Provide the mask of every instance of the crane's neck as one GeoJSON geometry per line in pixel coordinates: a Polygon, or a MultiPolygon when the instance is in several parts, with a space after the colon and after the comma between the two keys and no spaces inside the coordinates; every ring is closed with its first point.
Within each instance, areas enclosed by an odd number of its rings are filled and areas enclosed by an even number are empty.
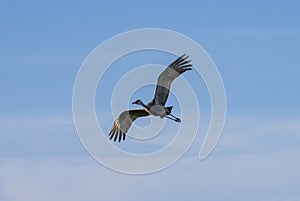
{"type": "Polygon", "coordinates": [[[149,109],[147,105],[146,105],[141,101],[140,100],[140,105],[147,109],[149,109]]]}

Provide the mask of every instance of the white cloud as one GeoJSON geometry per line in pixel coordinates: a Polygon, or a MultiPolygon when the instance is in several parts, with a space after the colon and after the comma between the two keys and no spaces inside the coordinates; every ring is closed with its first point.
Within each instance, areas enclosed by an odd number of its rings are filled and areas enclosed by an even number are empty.
{"type": "MultiPolygon", "coordinates": [[[[226,123],[225,131],[217,148],[204,162],[197,159],[198,152],[204,135],[198,136],[189,153],[171,167],[155,174],[140,176],[133,176],[121,174],[110,170],[97,163],[90,157],[69,156],[64,154],[60,157],[53,157],[56,155],[47,155],[32,159],[27,159],[22,155],[16,158],[7,156],[0,161],[0,199],[11,201],[50,201],[54,200],[61,201],[70,200],[75,201],[128,200],[132,201],[139,200],[181,200],[189,198],[189,200],[244,200],[254,200],[263,201],[267,200],[282,201],[299,201],[299,196],[298,186],[300,186],[299,137],[300,130],[299,119],[260,119],[253,117],[230,118],[226,123]]],[[[55,130],[60,131],[66,124],[60,124],[60,120],[56,123],[49,123],[45,120],[41,128],[47,129],[47,126],[51,127],[56,126],[55,130]]],[[[51,144],[53,139],[47,134],[38,140],[45,140],[51,144]]],[[[77,135],[73,132],[73,138],[77,139],[77,135]]],[[[32,143],[40,143],[32,139],[32,143]]],[[[64,145],[68,149],[68,141],[64,145]]],[[[30,137],[26,142],[30,143],[30,137]]]]}
{"type": "Polygon", "coordinates": [[[1,189],[1,197],[5,197],[9,200],[14,201],[37,201],[41,200],[46,201],[54,200],[61,201],[70,200],[74,201],[99,200],[181,200],[188,197],[190,201],[202,199],[209,200],[264,200],[271,197],[281,201],[284,198],[295,198],[300,195],[298,190],[300,174],[299,170],[300,166],[298,153],[281,153],[257,154],[235,154],[237,155],[215,154],[212,155],[204,161],[200,161],[195,158],[184,158],[166,170],[154,174],[139,176],[134,176],[126,175],[115,172],[103,167],[89,158],[53,158],[29,160],[20,160],[10,159],[2,160],[0,169],[1,189]]]}
{"type": "Polygon", "coordinates": [[[17,115],[15,116],[0,116],[0,131],[1,135],[0,148],[0,157],[8,157],[15,156],[19,157],[30,156],[59,155],[63,154],[72,155],[77,154],[83,150],[76,133],[71,115],[34,115],[22,116],[17,115]]]}
{"type": "Polygon", "coordinates": [[[236,37],[249,38],[266,40],[264,39],[271,39],[275,37],[286,37],[297,36],[299,33],[299,31],[291,30],[292,31],[273,30],[267,30],[251,28],[238,28],[227,31],[227,33],[230,35],[236,37]]]}
{"type": "MultiPolygon", "coordinates": [[[[17,201],[37,201],[39,200],[48,201],[59,200],[57,201],[70,200],[74,201],[87,200],[118,200],[121,194],[125,193],[124,190],[129,190],[123,187],[122,178],[119,174],[107,170],[95,163],[89,158],[47,158],[49,159],[29,160],[8,160],[2,161],[1,174],[2,187],[1,191],[8,200],[17,201]]],[[[126,184],[130,184],[129,180],[126,184]]]]}
{"type": "Polygon", "coordinates": [[[222,138],[217,148],[218,151],[223,152],[232,152],[239,153],[243,152],[252,153],[260,153],[276,151],[295,150],[295,149],[299,151],[298,146],[300,142],[300,123],[299,125],[300,119],[281,119],[279,118],[267,119],[252,117],[236,117],[227,120],[222,138]]]}

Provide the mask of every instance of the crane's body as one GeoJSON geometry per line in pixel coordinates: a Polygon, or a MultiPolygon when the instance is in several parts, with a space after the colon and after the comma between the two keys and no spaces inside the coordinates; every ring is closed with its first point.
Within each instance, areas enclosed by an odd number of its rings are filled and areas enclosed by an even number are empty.
{"type": "Polygon", "coordinates": [[[167,116],[167,114],[166,107],[165,107],[161,105],[156,104],[156,105],[151,106],[150,110],[150,114],[154,116],[159,116],[161,118],[165,118],[163,117],[167,116]]]}
{"type": "Polygon", "coordinates": [[[172,115],[171,113],[173,106],[166,107],[165,105],[169,95],[169,90],[174,79],[178,77],[178,76],[186,71],[191,70],[192,63],[190,64],[191,60],[187,60],[189,57],[184,54],[173,62],[160,74],[158,78],[154,98],[146,105],[139,99],[132,103],[133,104],[141,105],[143,107],[142,109],[130,110],[122,112],[119,116],[115,121],[113,126],[110,132],[110,139],[114,138],[114,142],[118,139],[119,143],[122,139],[125,140],[126,134],[132,123],[136,119],[140,117],[152,115],[154,116],[158,116],[162,118],[166,117],[176,122],[182,122],[179,118],[172,115]]]}

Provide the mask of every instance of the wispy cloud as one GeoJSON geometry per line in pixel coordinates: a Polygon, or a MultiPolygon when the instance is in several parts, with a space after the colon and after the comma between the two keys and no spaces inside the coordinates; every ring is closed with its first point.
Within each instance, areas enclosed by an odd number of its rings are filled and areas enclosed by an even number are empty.
{"type": "Polygon", "coordinates": [[[228,35],[235,37],[241,38],[258,39],[264,40],[268,39],[272,39],[278,37],[290,37],[299,35],[299,31],[295,30],[268,30],[252,28],[237,28],[235,29],[234,29],[226,31],[228,35]]]}
{"type": "Polygon", "coordinates": [[[12,115],[10,116],[0,117],[0,130],[1,136],[0,157],[42,157],[52,155],[52,156],[63,155],[78,155],[83,149],[78,139],[71,115],[30,115],[26,116],[22,115],[12,115]]]}
{"type": "MultiPolygon", "coordinates": [[[[1,179],[2,183],[1,188],[1,192],[8,200],[17,201],[25,201],[29,200],[34,201],[42,200],[47,201],[56,200],[60,201],[67,200],[81,201],[82,200],[118,200],[121,196],[128,189],[124,188],[122,181],[118,174],[108,171],[94,163],[91,158],[47,158],[49,159],[35,160],[8,160],[2,161],[1,172],[1,179]]],[[[126,184],[130,184],[129,180],[126,184]]]]}
{"type": "MultiPolygon", "coordinates": [[[[183,200],[182,195],[188,195],[193,200],[219,200],[223,199],[236,201],[245,200],[263,200],[286,201],[291,200],[299,201],[299,194],[298,190],[300,174],[299,150],[298,145],[300,128],[298,124],[298,119],[280,120],[282,119],[265,120],[252,117],[241,117],[227,120],[227,126],[216,150],[204,161],[199,161],[197,157],[199,146],[198,142],[202,140],[203,136],[198,136],[189,155],[185,155],[182,159],[169,168],[157,173],[143,176],[133,176],[121,174],[110,170],[97,163],[83,151],[85,157],[65,155],[58,157],[52,155],[36,158],[26,159],[11,157],[2,157],[0,164],[0,198],[13,201],[21,201],[56,200],[60,201],[69,200],[77,201],[90,200],[147,200],[183,200]],[[265,150],[264,146],[272,148],[265,150]]],[[[46,140],[50,145],[54,141],[49,134],[38,140],[46,140]]],[[[51,127],[53,124],[43,124],[51,127]]],[[[40,143],[34,140],[30,143],[40,143]]],[[[67,147],[68,141],[63,144],[67,147]]],[[[58,129],[64,127],[63,123],[58,129]]]]}
{"type": "Polygon", "coordinates": [[[59,200],[57,201],[72,200],[76,201],[91,200],[142,200],[182,200],[182,195],[188,195],[191,200],[197,200],[201,199],[210,200],[218,200],[223,199],[236,201],[241,200],[266,200],[266,198],[273,198],[276,200],[285,200],[299,196],[298,190],[300,173],[299,174],[300,163],[298,162],[298,154],[282,153],[272,153],[266,154],[216,155],[210,157],[203,161],[198,161],[197,159],[185,158],[166,170],[153,174],[141,176],[133,176],[121,174],[115,172],[107,169],[96,163],[90,158],[73,158],[69,157],[55,158],[49,158],[41,160],[18,160],[12,159],[2,160],[0,169],[1,189],[1,197],[5,197],[9,200],[18,201],[59,200]]]}
{"type": "Polygon", "coordinates": [[[232,153],[257,153],[274,152],[278,152],[288,150],[292,151],[293,150],[300,151],[298,148],[298,144],[300,143],[300,124],[299,126],[300,119],[295,118],[287,119],[276,118],[270,119],[266,119],[248,116],[249,117],[238,117],[232,118],[227,121],[223,136],[218,147],[217,146],[217,151],[221,153],[227,152],[232,153]]]}

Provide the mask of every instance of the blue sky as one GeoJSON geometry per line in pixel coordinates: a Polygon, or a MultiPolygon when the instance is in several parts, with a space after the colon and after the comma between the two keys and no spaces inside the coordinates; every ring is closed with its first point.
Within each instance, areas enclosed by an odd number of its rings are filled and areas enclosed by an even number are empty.
{"type": "MultiPolygon", "coordinates": [[[[299,171],[300,115],[299,74],[300,26],[299,1],[186,1],[152,1],[148,2],[132,1],[128,2],[106,1],[63,1],[42,2],[38,1],[1,1],[0,12],[0,87],[1,91],[0,118],[0,199],[5,201],[46,200],[132,200],[181,200],[187,197],[191,200],[267,200],[282,201],[291,200],[300,201],[300,195],[298,189],[300,176],[299,171]],[[201,45],[209,54],[217,65],[225,85],[227,96],[227,122],[220,142],[214,152],[205,161],[197,161],[196,155],[203,138],[201,133],[186,156],[170,168],[156,174],[141,176],[132,176],[116,173],[100,165],[91,158],[79,141],[72,119],[72,91],[77,72],[85,58],[96,46],[116,34],[133,29],[152,27],[170,29],[186,35],[201,45]]],[[[167,64],[175,58],[170,55],[146,52],[140,60],[136,61],[130,57],[119,62],[128,66],[150,62],[163,64],[167,64]]],[[[209,102],[204,92],[204,111],[209,102]]],[[[112,119],[107,119],[107,127],[111,127],[112,119]]],[[[97,107],[100,113],[105,112],[105,108],[97,107]]],[[[120,76],[125,72],[118,71],[120,76]]],[[[109,93],[109,89],[103,93],[109,93]]]]}

